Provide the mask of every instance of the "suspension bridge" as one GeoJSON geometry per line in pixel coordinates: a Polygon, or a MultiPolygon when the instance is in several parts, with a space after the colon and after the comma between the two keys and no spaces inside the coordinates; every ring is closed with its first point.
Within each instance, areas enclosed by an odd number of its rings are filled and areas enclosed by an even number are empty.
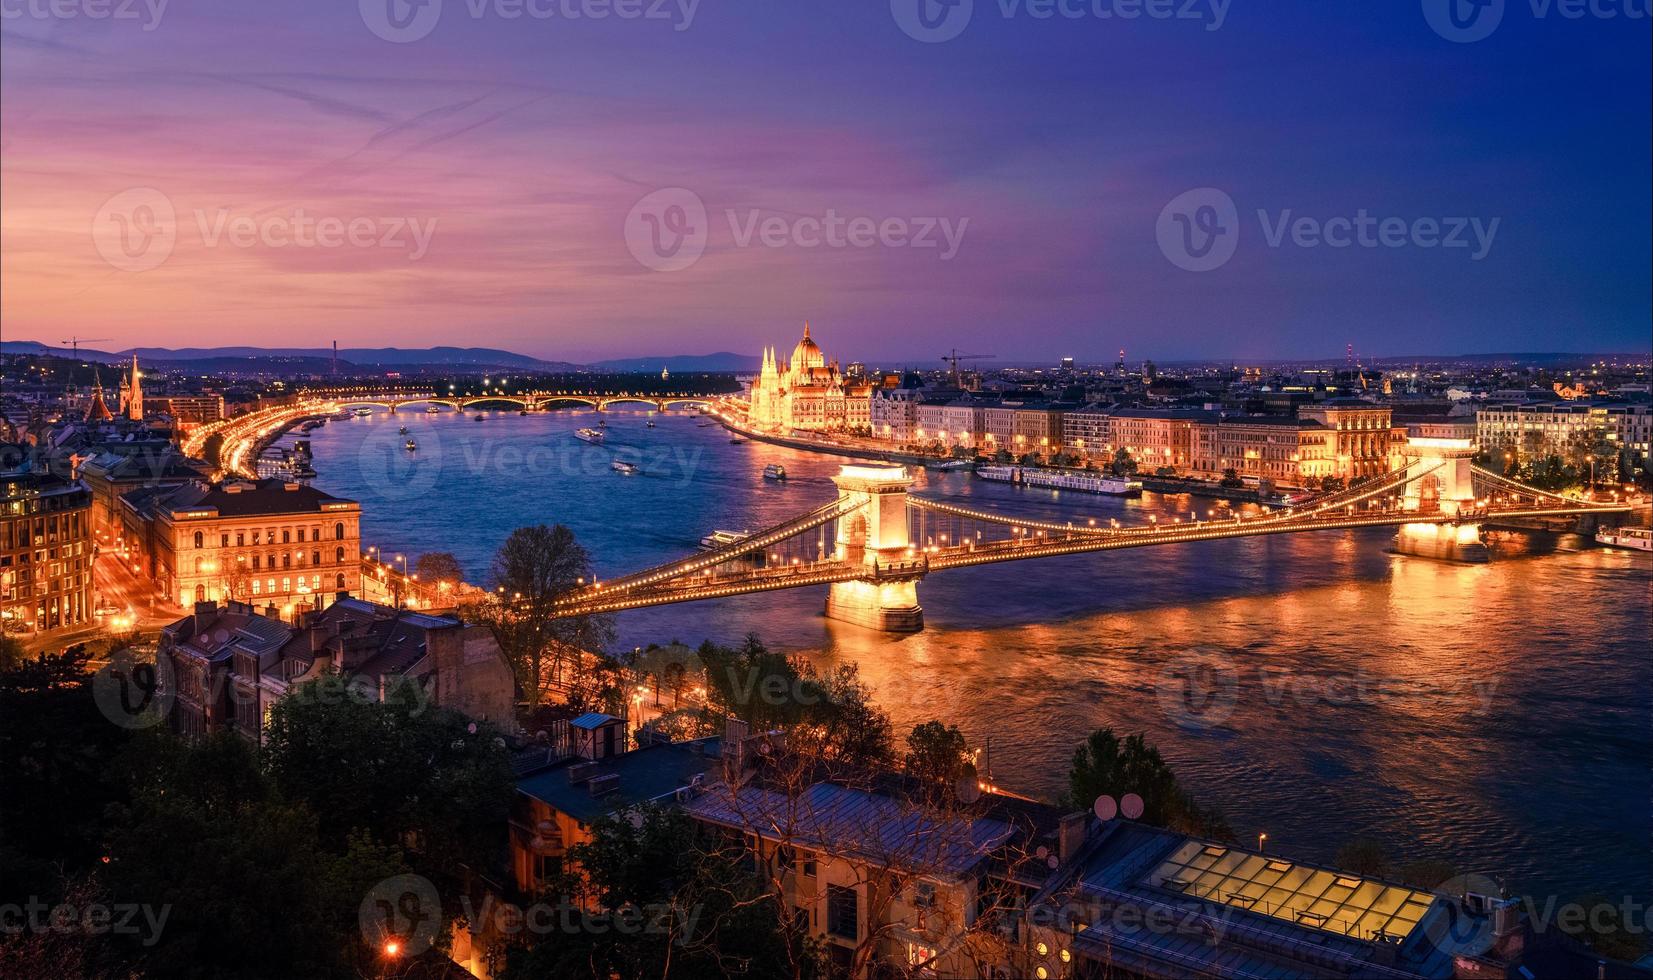
{"type": "Polygon", "coordinates": [[[827,616],[883,631],[908,632],[923,628],[916,586],[926,575],[956,568],[1038,558],[1258,536],[1373,527],[1396,527],[1395,549],[1401,553],[1455,561],[1485,561],[1488,555],[1480,537],[1482,525],[1567,519],[1581,526],[1630,512],[1627,505],[1589,503],[1526,486],[1473,465],[1474,447],[1468,439],[1412,438],[1405,449],[1406,464],[1385,475],[1290,506],[1203,520],[1174,520],[1132,524],[1028,520],[909,493],[913,480],[902,467],[846,465],[834,479],[839,492],[836,500],[733,542],[647,569],[593,583],[565,596],[556,609],[561,616],[597,614],[791,588],[828,586],[827,616]]]}

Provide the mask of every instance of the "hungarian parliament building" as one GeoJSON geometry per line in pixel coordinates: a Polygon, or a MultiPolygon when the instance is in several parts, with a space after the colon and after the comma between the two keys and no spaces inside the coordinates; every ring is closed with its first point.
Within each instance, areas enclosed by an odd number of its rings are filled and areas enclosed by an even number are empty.
{"type": "Polygon", "coordinates": [[[870,398],[872,386],[859,377],[845,377],[836,361],[829,362],[810,334],[809,324],[805,323],[803,335],[784,364],[780,362],[773,347],[764,349],[761,373],[751,386],[749,416],[751,423],[761,428],[778,432],[870,429],[870,398]]]}

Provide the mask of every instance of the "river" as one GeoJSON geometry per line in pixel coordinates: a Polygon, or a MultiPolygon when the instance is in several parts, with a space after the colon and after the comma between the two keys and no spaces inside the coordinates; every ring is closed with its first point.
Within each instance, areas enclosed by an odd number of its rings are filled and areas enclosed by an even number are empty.
{"type": "MultiPolygon", "coordinates": [[[[1352,837],[1376,837],[1396,859],[1441,858],[1537,895],[1650,896],[1646,842],[1653,736],[1653,679],[1648,652],[1652,563],[1648,556],[1604,549],[1558,552],[1516,535],[1495,544],[1493,563],[1467,567],[1389,554],[1386,530],[1285,535],[1009,563],[937,574],[919,585],[927,629],[909,637],[879,634],[824,619],[822,587],[635,611],[618,617],[620,649],[668,640],[733,642],[748,633],[826,665],[854,660],[901,732],[930,717],[958,724],[974,744],[988,744],[995,778],[1009,789],[1050,797],[1062,791],[1073,750],[1093,727],[1145,732],[1199,799],[1222,808],[1242,841],[1266,831],[1271,850],[1326,862],[1352,837]],[[1201,678],[1201,699],[1182,696],[1191,671],[1201,678]]],[[[759,528],[833,498],[830,477],[845,460],[754,443],[730,444],[728,433],[688,415],[574,411],[474,417],[406,411],[332,422],[310,434],[321,488],[363,503],[363,538],[386,554],[453,551],[473,581],[486,581],[490,554],[515,526],[543,522],[570,526],[606,576],[688,554],[708,530],[759,528]],[[607,445],[591,448],[571,434],[607,418],[607,445]],[[782,462],[792,478],[783,484],[761,479],[765,463],[782,462]],[[641,466],[631,478],[609,470],[616,455],[641,466]],[[400,424],[420,446],[407,454],[400,424]]],[[[920,473],[917,491],[972,500],[1031,518],[1162,519],[1212,507],[1208,499],[1148,495],[1133,501],[1010,487],[961,474],[920,473]]]]}

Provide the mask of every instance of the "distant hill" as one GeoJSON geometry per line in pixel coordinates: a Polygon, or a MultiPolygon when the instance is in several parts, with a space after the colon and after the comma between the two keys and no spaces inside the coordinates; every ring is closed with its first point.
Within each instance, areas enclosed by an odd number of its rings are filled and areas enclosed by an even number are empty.
{"type": "MultiPolygon", "coordinates": [[[[334,352],[329,348],[265,348],[246,346],[176,349],[145,346],[112,353],[82,346],[78,354],[85,361],[108,363],[123,361],[136,354],[143,363],[151,366],[197,370],[205,372],[275,370],[324,372],[331,367],[334,352]]],[[[433,348],[340,348],[337,355],[340,370],[354,372],[421,367],[429,369],[508,370],[556,373],[579,371],[581,366],[562,361],[549,361],[502,350],[483,348],[437,347],[433,348]]],[[[68,356],[71,350],[34,341],[0,341],[0,353],[68,356]]]]}
{"type": "Polygon", "coordinates": [[[599,371],[618,373],[650,373],[657,372],[664,368],[674,373],[717,372],[745,372],[758,370],[762,363],[758,357],[727,352],[717,352],[703,355],[667,355],[607,360],[591,363],[590,368],[599,371]]]}

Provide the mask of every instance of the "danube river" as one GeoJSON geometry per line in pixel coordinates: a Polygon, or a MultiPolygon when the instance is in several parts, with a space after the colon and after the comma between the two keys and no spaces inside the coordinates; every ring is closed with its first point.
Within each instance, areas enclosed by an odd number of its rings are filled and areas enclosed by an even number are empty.
{"type": "MultiPolygon", "coordinates": [[[[995,778],[1012,790],[1053,797],[1063,789],[1074,747],[1096,726],[1145,732],[1199,799],[1221,806],[1242,841],[1266,831],[1272,850],[1326,862],[1352,837],[1376,837],[1397,859],[1440,858],[1538,895],[1648,895],[1646,843],[1653,686],[1647,650],[1653,565],[1647,556],[1597,549],[1536,555],[1522,538],[1498,543],[1492,564],[1465,567],[1388,554],[1384,530],[1278,536],[1009,563],[937,574],[919,585],[928,628],[910,637],[878,634],[823,619],[824,587],[629,612],[618,617],[619,645],[736,640],[748,633],[826,665],[854,660],[901,732],[930,717],[959,725],[975,744],[988,744],[995,778]]],[[[513,527],[540,522],[569,525],[606,577],[690,553],[708,530],[761,528],[831,499],[838,460],[754,443],[731,445],[726,431],[687,416],[581,412],[473,417],[407,411],[333,422],[311,433],[321,488],[362,501],[364,539],[386,554],[453,551],[473,581],[486,582],[490,555],[513,527]],[[606,417],[608,444],[591,448],[571,434],[606,417]],[[782,462],[793,478],[782,485],[761,479],[765,463],[782,462]],[[614,457],[640,465],[630,478],[609,470],[614,457]],[[407,454],[401,424],[420,447],[407,454]]],[[[1135,501],[1019,489],[960,474],[919,474],[919,492],[964,498],[1028,517],[1145,520],[1213,506],[1203,498],[1147,496],[1135,501]]]]}

